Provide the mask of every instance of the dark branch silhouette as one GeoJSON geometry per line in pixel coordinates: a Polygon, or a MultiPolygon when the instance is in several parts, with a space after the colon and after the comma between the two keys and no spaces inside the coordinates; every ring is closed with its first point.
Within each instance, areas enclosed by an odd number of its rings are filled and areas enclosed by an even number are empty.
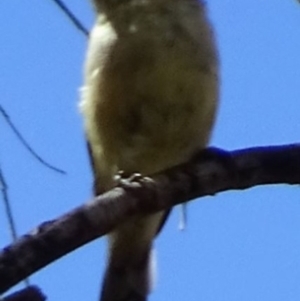
{"type": "Polygon", "coordinates": [[[8,186],[7,186],[4,174],[0,164],[0,190],[2,191],[2,195],[4,204],[5,212],[8,219],[8,223],[11,235],[12,240],[15,241],[17,238],[17,232],[15,222],[13,216],[11,205],[9,200],[8,191],[8,186]]]}
{"type": "Polygon", "coordinates": [[[62,174],[66,174],[66,172],[65,171],[54,166],[45,161],[41,156],[39,156],[29,144],[17,128],[11,120],[9,116],[1,105],[0,106],[0,112],[4,118],[5,120],[19,140],[23,145],[35,159],[36,159],[42,164],[48,168],[52,170],[62,174]]]}
{"type": "Polygon", "coordinates": [[[77,29],[81,31],[85,36],[89,36],[89,32],[88,31],[85,27],[79,20],[66,5],[63,1],[59,0],[52,0],[60,9],[67,17],[77,29]]]}
{"type": "Polygon", "coordinates": [[[196,198],[228,190],[240,190],[260,185],[284,183],[289,184],[300,184],[300,144],[270,147],[260,147],[229,152],[213,148],[208,149],[197,154],[189,162],[165,171],[150,178],[136,177],[121,180],[117,187],[87,203],[56,219],[42,224],[33,232],[25,235],[12,245],[4,248],[0,254],[0,293],[5,291],[26,277],[66,254],[87,243],[106,234],[119,224],[136,214],[146,214],[153,213],[196,198]]]}
{"type": "Polygon", "coordinates": [[[0,300],[3,301],[44,301],[47,299],[46,298],[39,288],[35,286],[28,286],[26,288],[11,294],[0,300]]]}
{"type": "MultiPolygon", "coordinates": [[[[13,213],[9,196],[8,192],[8,188],[3,171],[0,164],[0,189],[2,192],[2,196],[4,204],[5,211],[8,221],[8,223],[11,235],[12,241],[16,241],[18,236],[17,233],[16,224],[13,215],[13,213]]],[[[30,283],[28,278],[24,278],[24,283],[26,287],[29,287],[30,283]]]]}

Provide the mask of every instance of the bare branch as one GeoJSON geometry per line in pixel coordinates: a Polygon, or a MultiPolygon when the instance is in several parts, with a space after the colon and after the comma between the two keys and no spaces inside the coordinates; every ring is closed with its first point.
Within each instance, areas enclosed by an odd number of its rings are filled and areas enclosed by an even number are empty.
{"type": "Polygon", "coordinates": [[[224,191],[234,189],[244,189],[259,185],[284,183],[289,184],[300,184],[300,144],[272,147],[261,147],[228,152],[222,150],[211,148],[197,154],[191,161],[154,176],[152,180],[143,177],[137,180],[123,180],[119,186],[55,220],[44,223],[33,233],[25,235],[12,245],[5,248],[0,254],[0,294],[29,275],[35,272],[55,260],[83,245],[109,232],[117,225],[136,214],[148,214],[162,210],[198,197],[215,194],[224,191]]]}
{"type": "Polygon", "coordinates": [[[8,194],[8,187],[5,180],[5,177],[2,170],[1,165],[0,166],[0,190],[1,190],[4,203],[5,212],[8,219],[8,223],[11,235],[13,241],[16,241],[17,239],[17,232],[15,222],[13,216],[12,210],[8,194]]]}
{"type": "Polygon", "coordinates": [[[46,298],[38,287],[34,286],[28,286],[26,288],[16,292],[0,300],[4,301],[44,301],[47,299],[46,298]]]}
{"type": "MultiPolygon", "coordinates": [[[[18,234],[17,236],[16,224],[13,215],[11,204],[8,193],[8,187],[5,178],[5,177],[0,164],[0,191],[1,189],[4,205],[5,211],[7,218],[12,240],[14,243],[17,239],[18,234]]],[[[25,278],[24,281],[26,287],[29,287],[30,283],[28,278],[25,278]]]]}
{"type": "Polygon", "coordinates": [[[52,0],[69,19],[77,29],[81,31],[84,35],[88,37],[89,36],[89,32],[88,31],[75,15],[72,12],[66,5],[63,1],[59,0],[52,0]]]}
{"type": "Polygon", "coordinates": [[[11,120],[9,116],[1,105],[0,106],[0,112],[3,116],[7,123],[10,127],[19,140],[23,145],[29,152],[34,157],[42,164],[50,169],[62,174],[66,174],[66,172],[52,165],[47,162],[36,153],[23,136],[11,120]]]}

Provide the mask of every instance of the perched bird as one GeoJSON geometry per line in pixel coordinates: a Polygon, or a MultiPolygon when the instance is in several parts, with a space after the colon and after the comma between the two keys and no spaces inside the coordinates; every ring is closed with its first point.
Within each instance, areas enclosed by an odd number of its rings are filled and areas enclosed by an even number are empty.
{"type": "MultiPolygon", "coordinates": [[[[90,35],[85,65],[85,79],[81,102],[85,128],[93,165],[95,188],[95,194],[100,194],[112,188],[115,184],[114,178],[120,170],[128,175],[136,173],[149,176],[186,161],[197,151],[206,147],[214,122],[218,99],[218,57],[213,32],[207,17],[206,8],[203,0],[93,0],[97,18],[90,35]]],[[[146,301],[151,285],[151,249],[154,240],[169,212],[160,212],[147,216],[137,216],[116,227],[109,235],[108,261],[100,301],[146,301]]]]}

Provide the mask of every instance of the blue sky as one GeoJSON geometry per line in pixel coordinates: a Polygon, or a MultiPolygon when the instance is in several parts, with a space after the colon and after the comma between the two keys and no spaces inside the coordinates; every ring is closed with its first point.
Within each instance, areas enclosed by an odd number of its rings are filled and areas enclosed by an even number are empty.
{"type": "MultiPolygon", "coordinates": [[[[0,102],[34,149],[46,160],[67,171],[67,176],[59,175],[40,165],[22,146],[0,116],[1,145],[0,150],[0,163],[9,186],[9,192],[19,233],[23,234],[42,222],[56,217],[88,200],[91,195],[91,175],[84,140],[81,118],[77,108],[79,96],[78,90],[82,82],[82,66],[87,40],[65,17],[50,0],[12,1],[0,1],[0,84],[2,95],[0,102]]],[[[151,301],[179,300],[232,301],[291,301],[300,299],[300,190],[298,186],[276,185],[255,188],[245,191],[231,191],[196,201],[189,205],[187,231],[178,232],[178,211],[176,207],[162,234],[156,241],[158,272],[156,288],[150,298],[151,301]]],[[[215,26],[222,65],[221,105],[211,144],[229,150],[261,145],[273,145],[299,142],[300,132],[300,5],[294,0],[242,0],[212,0],[208,2],[211,18],[215,26]]],[[[40,286],[50,300],[96,300],[105,260],[105,239],[84,246],[31,276],[31,282],[40,286]]],[[[93,22],[93,14],[89,2],[82,0],[68,0],[68,5],[89,29],[93,22]]],[[[3,205],[0,201],[0,246],[8,245],[10,238],[3,205]]]]}

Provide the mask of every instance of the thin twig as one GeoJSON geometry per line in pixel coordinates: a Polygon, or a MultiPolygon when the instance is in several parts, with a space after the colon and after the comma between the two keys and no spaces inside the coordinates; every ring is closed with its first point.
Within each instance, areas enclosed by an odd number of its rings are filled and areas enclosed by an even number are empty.
{"type": "Polygon", "coordinates": [[[14,124],[11,120],[9,116],[1,105],[0,106],[0,112],[3,116],[6,121],[14,133],[26,149],[41,163],[45,166],[57,172],[62,174],[66,174],[66,171],[65,171],[54,166],[50,164],[40,157],[33,149],[25,139],[14,124]]]}
{"type": "MultiPolygon", "coordinates": [[[[15,243],[18,237],[17,233],[15,219],[14,221],[13,214],[11,204],[8,193],[8,188],[2,169],[0,164],[0,190],[1,190],[4,203],[5,211],[6,215],[8,219],[8,223],[12,239],[15,243]]],[[[25,278],[24,281],[25,286],[28,287],[30,286],[29,278],[25,278]]]]}
{"type": "Polygon", "coordinates": [[[89,36],[89,32],[86,28],[72,12],[66,5],[63,1],[59,0],[52,0],[61,10],[69,19],[77,29],[81,31],[82,33],[88,37],[89,36]]]}
{"type": "Polygon", "coordinates": [[[0,190],[1,190],[5,208],[6,215],[8,219],[8,222],[11,235],[13,241],[16,241],[17,237],[17,232],[14,219],[13,216],[12,210],[9,199],[8,192],[8,187],[6,183],[4,175],[0,164],[0,190]]]}

